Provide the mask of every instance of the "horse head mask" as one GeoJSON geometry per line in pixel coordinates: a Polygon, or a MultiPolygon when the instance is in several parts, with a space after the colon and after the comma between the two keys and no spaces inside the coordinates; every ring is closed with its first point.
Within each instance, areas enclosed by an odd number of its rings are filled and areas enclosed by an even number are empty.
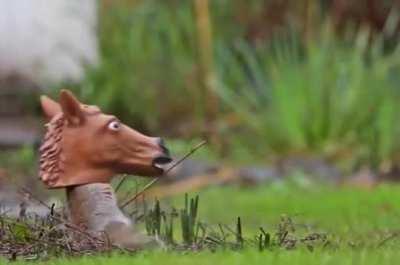
{"type": "Polygon", "coordinates": [[[46,125],[47,131],[40,150],[40,167],[39,176],[48,188],[58,188],[93,183],[109,182],[113,175],[122,173],[146,176],[158,176],[164,174],[163,166],[171,161],[168,151],[161,138],[145,136],[119,121],[115,116],[102,113],[98,106],[91,106],[80,103],[70,91],[63,89],[60,93],[59,103],[45,96],[40,97],[43,111],[48,121],[46,125]]]}

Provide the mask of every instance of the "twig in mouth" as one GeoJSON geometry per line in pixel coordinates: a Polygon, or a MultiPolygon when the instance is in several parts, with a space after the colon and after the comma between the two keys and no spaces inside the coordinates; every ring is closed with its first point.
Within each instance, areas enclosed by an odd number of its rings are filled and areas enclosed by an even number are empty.
{"type": "Polygon", "coordinates": [[[118,191],[122,185],[125,181],[127,176],[128,175],[124,174],[121,180],[118,184],[115,189],[115,192],[119,192],[118,191]]]}
{"type": "MultiPolygon", "coordinates": [[[[185,160],[208,142],[204,140],[192,148],[188,153],[178,160],[170,167],[166,170],[165,170],[164,174],[168,173],[169,172],[185,160]]],[[[123,209],[127,206],[132,202],[134,201],[148,189],[160,180],[160,177],[158,177],[150,182],[146,185],[137,193],[130,199],[121,205],[120,208],[123,209]]],[[[122,179],[121,183],[123,181],[122,179]]]]}

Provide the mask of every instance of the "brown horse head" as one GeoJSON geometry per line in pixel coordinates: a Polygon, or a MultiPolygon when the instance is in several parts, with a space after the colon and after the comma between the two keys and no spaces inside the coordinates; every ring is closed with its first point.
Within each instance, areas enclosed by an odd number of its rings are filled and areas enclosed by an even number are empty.
{"type": "Polygon", "coordinates": [[[58,103],[45,96],[41,96],[41,105],[48,122],[46,135],[40,150],[40,170],[39,175],[42,181],[50,188],[56,188],[93,183],[109,182],[113,175],[122,173],[146,176],[158,176],[163,174],[163,165],[171,162],[168,151],[160,138],[150,137],[142,134],[122,123],[115,116],[105,114],[96,106],[91,106],[80,103],[70,91],[62,89],[58,103]]]}

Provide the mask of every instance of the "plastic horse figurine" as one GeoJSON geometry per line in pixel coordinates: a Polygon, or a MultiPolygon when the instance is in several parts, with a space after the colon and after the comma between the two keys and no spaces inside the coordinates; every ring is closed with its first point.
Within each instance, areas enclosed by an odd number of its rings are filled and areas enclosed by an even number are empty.
{"type": "Polygon", "coordinates": [[[139,248],[146,244],[149,240],[142,236],[133,234],[133,223],[122,213],[117,204],[117,200],[110,182],[114,175],[124,173],[145,176],[161,176],[164,171],[163,166],[172,161],[162,139],[145,136],[120,122],[115,116],[105,114],[96,106],[91,106],[80,103],[70,91],[62,89],[58,103],[45,96],[40,97],[43,111],[48,121],[46,125],[47,131],[40,150],[40,164],[39,177],[49,189],[66,188],[68,209],[71,221],[76,225],[91,232],[106,232],[113,243],[133,248],[139,248]]]}

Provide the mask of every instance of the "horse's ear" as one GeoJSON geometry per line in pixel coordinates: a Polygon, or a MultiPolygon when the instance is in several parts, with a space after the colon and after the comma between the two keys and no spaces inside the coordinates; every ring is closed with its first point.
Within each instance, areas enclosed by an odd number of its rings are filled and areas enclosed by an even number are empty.
{"type": "Polygon", "coordinates": [[[49,121],[56,115],[61,112],[61,108],[59,104],[57,102],[46,96],[42,95],[40,98],[41,106],[44,114],[47,120],[49,121]]]}
{"type": "Polygon", "coordinates": [[[84,121],[84,114],[81,108],[81,104],[72,93],[71,91],[62,89],[60,93],[60,100],[59,100],[61,107],[63,113],[69,124],[75,126],[82,124],[84,121]]]}

